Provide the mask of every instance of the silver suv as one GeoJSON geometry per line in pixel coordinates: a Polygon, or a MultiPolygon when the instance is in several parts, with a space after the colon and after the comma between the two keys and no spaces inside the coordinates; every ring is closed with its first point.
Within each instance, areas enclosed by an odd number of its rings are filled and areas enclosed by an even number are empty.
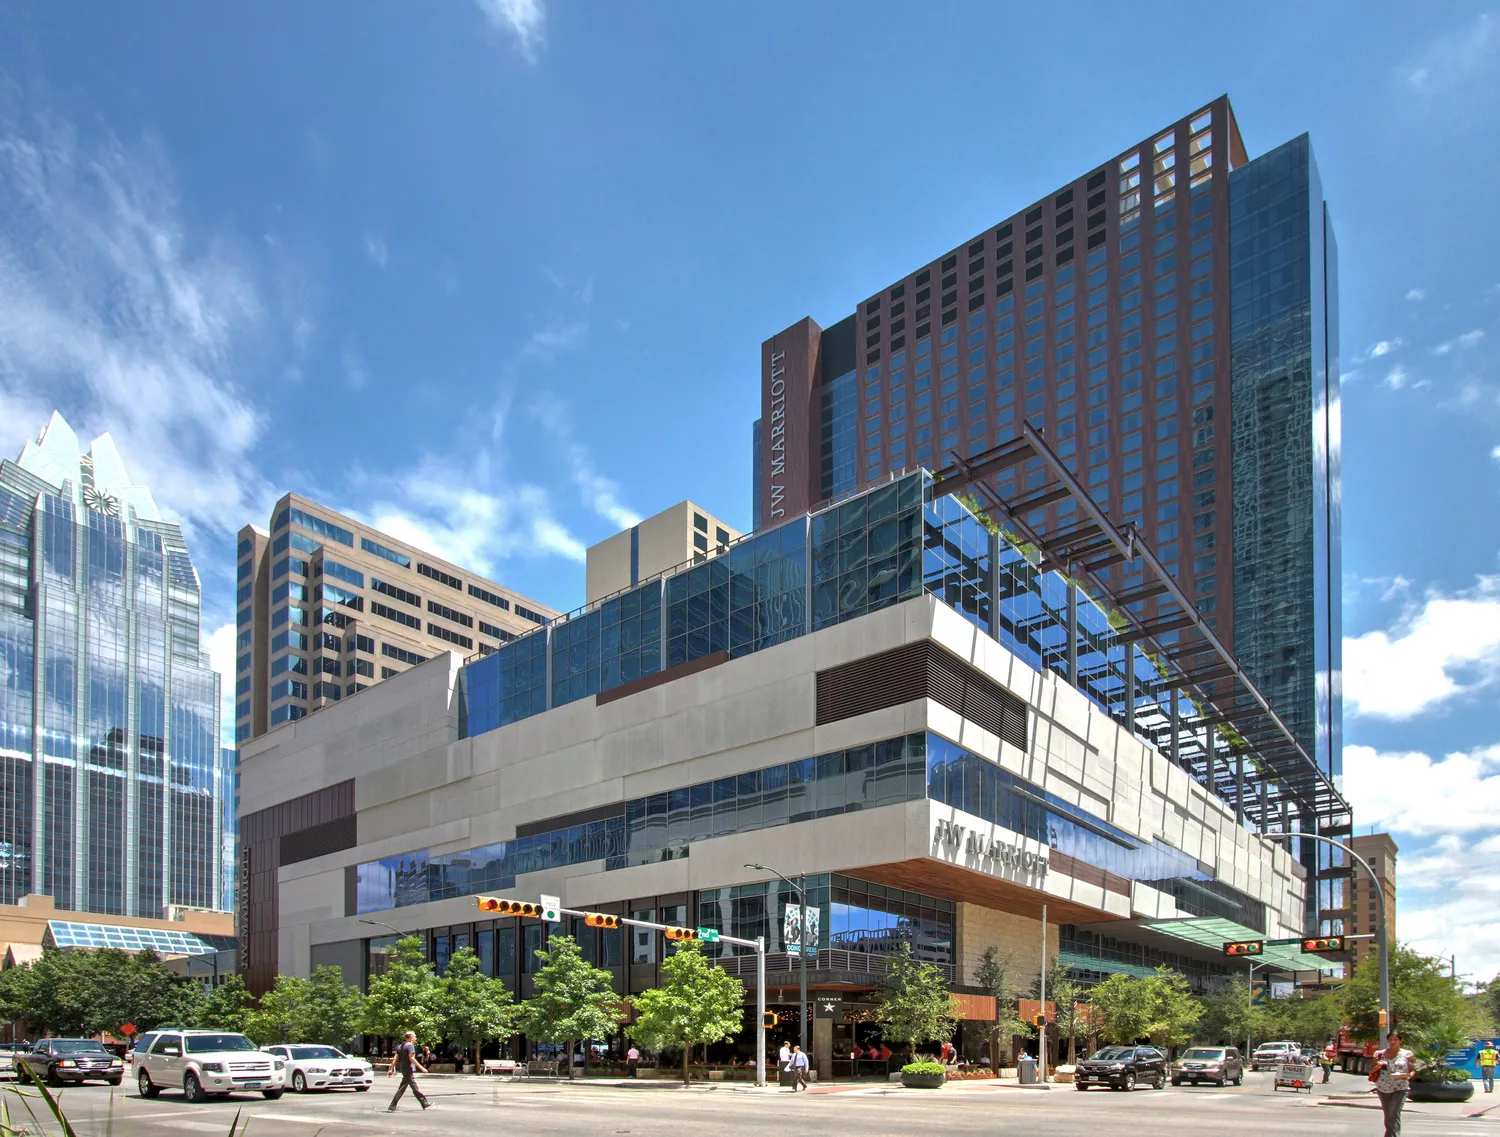
{"type": "Polygon", "coordinates": [[[200,1102],[211,1096],[250,1091],[262,1093],[268,1099],[280,1098],[285,1090],[285,1062],[262,1052],[244,1034],[206,1030],[167,1030],[158,1032],[144,1051],[138,1044],[133,1059],[139,1093],[144,1097],[155,1097],[164,1089],[181,1089],[187,1101],[200,1102]]]}

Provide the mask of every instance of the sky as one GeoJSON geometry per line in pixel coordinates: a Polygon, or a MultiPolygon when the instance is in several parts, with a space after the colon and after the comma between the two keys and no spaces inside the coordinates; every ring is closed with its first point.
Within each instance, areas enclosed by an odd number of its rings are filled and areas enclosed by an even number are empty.
{"type": "Polygon", "coordinates": [[[953,3],[605,4],[549,0],[224,5],[0,0],[0,453],[15,455],[57,407],[84,438],[112,431],[132,473],[184,527],[205,585],[205,633],[218,666],[232,668],[234,533],[295,489],[566,611],[582,603],[585,546],[685,497],[750,527],[750,424],[758,412],[760,342],[806,315],[830,325],[857,301],[1227,91],[1252,157],[1309,131],[1339,241],[1344,450],[1345,789],[1361,832],[1388,828],[1401,846],[1399,936],[1480,981],[1500,973],[1500,220],[1500,9],[1461,3],[1044,5],[953,3]]]}

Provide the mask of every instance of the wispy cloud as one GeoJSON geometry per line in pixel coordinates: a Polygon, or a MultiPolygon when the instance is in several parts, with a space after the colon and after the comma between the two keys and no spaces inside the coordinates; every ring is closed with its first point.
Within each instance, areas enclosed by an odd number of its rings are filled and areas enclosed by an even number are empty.
{"type": "Polygon", "coordinates": [[[1464,28],[1441,36],[1431,44],[1416,63],[1404,69],[1402,76],[1411,89],[1423,94],[1434,94],[1456,86],[1487,67],[1500,41],[1500,22],[1493,13],[1485,12],[1464,28]]]}
{"type": "Polygon", "coordinates": [[[1402,365],[1396,365],[1386,375],[1383,381],[1384,385],[1393,390],[1399,390],[1408,385],[1408,374],[1402,365]]]}
{"type": "Polygon", "coordinates": [[[351,342],[344,345],[341,354],[341,361],[347,386],[353,390],[360,390],[366,387],[370,379],[361,354],[357,347],[351,342]]]}
{"type": "Polygon", "coordinates": [[[639,523],[641,516],[621,503],[619,483],[598,473],[588,449],[573,438],[570,415],[562,404],[548,397],[538,397],[531,406],[531,413],[550,435],[558,440],[567,461],[570,476],[583,501],[596,515],[621,529],[629,528],[639,523]]]}
{"type": "Polygon", "coordinates": [[[519,52],[528,63],[535,63],[544,37],[545,11],[541,0],[475,0],[481,11],[493,27],[509,33],[514,37],[519,52]]]}
{"type": "Polygon", "coordinates": [[[1405,295],[1406,300],[1413,302],[1422,302],[1426,297],[1426,290],[1421,288],[1412,288],[1405,295]]]}
{"type": "Polygon", "coordinates": [[[384,237],[374,232],[367,232],[363,238],[363,245],[365,256],[369,262],[379,268],[383,269],[387,266],[389,258],[389,251],[387,243],[384,237]]]}
{"type": "Polygon", "coordinates": [[[1481,329],[1476,329],[1460,334],[1452,339],[1439,344],[1434,350],[1435,354],[1444,355],[1448,354],[1459,348],[1471,348],[1477,346],[1483,339],[1486,333],[1481,329]]]}

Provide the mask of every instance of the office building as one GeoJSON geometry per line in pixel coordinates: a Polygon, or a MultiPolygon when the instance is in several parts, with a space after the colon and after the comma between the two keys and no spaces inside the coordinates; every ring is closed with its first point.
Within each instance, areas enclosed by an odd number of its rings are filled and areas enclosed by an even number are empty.
{"type": "Polygon", "coordinates": [[[27,443],[18,460],[0,463],[0,638],[7,678],[0,690],[0,904],[14,905],[30,894],[50,897],[65,911],[158,919],[169,909],[223,908],[223,829],[230,776],[220,753],[220,683],[200,639],[200,582],[180,528],[162,519],[148,488],[133,484],[109,434],[98,437],[85,451],[62,415],[55,413],[35,441],[27,443]]]}
{"type": "Polygon", "coordinates": [[[236,738],[239,743],[361,691],[439,653],[452,650],[466,656],[486,654],[557,615],[554,610],[349,517],[292,493],[275,505],[270,533],[249,525],[239,533],[237,580],[236,738]]]}
{"type": "Polygon", "coordinates": [[[683,501],[589,547],[586,554],[586,603],[590,604],[683,565],[704,560],[712,553],[722,553],[740,533],[693,502],[683,501]]]}
{"type": "MultiPolygon", "coordinates": [[[[762,348],[762,412],[754,428],[756,526],[775,523],[902,469],[940,469],[1012,442],[1023,420],[1038,428],[1117,523],[1132,523],[1173,571],[1195,604],[1328,776],[1341,773],[1340,450],[1337,251],[1310,142],[1306,134],[1250,159],[1227,97],[1222,96],[852,305],[853,312],[826,329],[806,318],[766,340],[762,348]]],[[[1072,499],[1046,500],[1036,494],[1042,463],[1034,459],[1007,468],[987,484],[1045,535],[1064,533],[1082,520],[1072,499]]],[[[1128,594],[1138,582],[1127,562],[1104,574],[1116,591],[1128,594]]],[[[1153,620],[1164,597],[1143,597],[1129,609],[1153,620]]]]}
{"type": "MultiPolygon", "coordinates": [[[[784,936],[792,882],[804,873],[820,936],[809,962],[813,992],[839,992],[838,1013],[812,1023],[813,1061],[823,1078],[851,1073],[854,1043],[869,1043],[871,994],[900,943],[943,970],[967,1023],[961,1046],[975,1047],[996,1007],[975,985],[981,952],[992,944],[1011,952],[1023,987],[1041,967],[1044,913],[1048,948],[1083,983],[1168,962],[1201,990],[1242,968],[1221,954],[1225,940],[1299,936],[1307,881],[1304,869],[1253,815],[1255,788],[1226,800],[1220,779],[1195,777],[1189,759],[1122,725],[1111,706],[1126,683],[1144,700],[1174,701],[1140,647],[1086,599],[1065,610],[1066,583],[920,471],[869,489],[814,514],[794,517],[474,660],[436,658],[389,682],[378,700],[358,699],[275,729],[241,748],[241,838],[254,873],[242,944],[251,989],[329,963],[364,981],[400,930],[422,935],[439,970],[463,946],[523,997],[530,995],[535,951],[559,931],[574,935],[625,996],[657,983],[665,945],[658,934],[480,917],[474,895],[560,896],[566,906],[768,939],[768,998],[795,1035],[798,971],[784,936]],[[1073,634],[1076,683],[1041,665],[1043,651],[1073,634]]],[[[1273,946],[1263,960],[1280,974],[1318,971],[1323,961],[1273,946]]],[[[1175,699],[1171,743],[1203,738],[1192,707],[1175,699]]],[[[754,960],[721,943],[708,948],[753,988],[754,960]]],[[[749,1030],[736,1042],[742,1059],[753,1047],[749,1030]]]]}
{"type": "MultiPolygon", "coordinates": [[[[1353,864],[1349,882],[1349,909],[1343,926],[1350,935],[1371,935],[1376,933],[1378,916],[1383,906],[1388,942],[1397,942],[1397,891],[1396,866],[1398,847],[1391,836],[1385,833],[1374,833],[1347,839],[1354,852],[1370,864],[1379,882],[1378,891],[1357,863],[1353,864]]],[[[1352,940],[1349,955],[1353,967],[1376,955],[1378,942],[1375,938],[1352,940]]]]}

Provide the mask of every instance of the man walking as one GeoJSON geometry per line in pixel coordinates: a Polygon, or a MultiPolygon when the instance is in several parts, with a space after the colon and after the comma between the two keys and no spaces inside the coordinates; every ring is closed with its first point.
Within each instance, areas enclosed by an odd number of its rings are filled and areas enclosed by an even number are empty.
{"type": "Polygon", "coordinates": [[[417,1085],[414,1079],[414,1072],[425,1073],[429,1072],[416,1060],[416,1032],[407,1031],[404,1040],[398,1047],[388,1075],[401,1074],[401,1082],[388,1108],[388,1112],[396,1112],[398,1102],[409,1087],[424,1111],[430,1106],[430,1102],[417,1085]]]}
{"type": "Polygon", "coordinates": [[[1494,1040],[1489,1040],[1479,1051],[1477,1059],[1485,1093],[1493,1093],[1496,1067],[1500,1062],[1500,1052],[1496,1049],[1494,1040]]]}
{"type": "Polygon", "coordinates": [[[809,1062],[807,1055],[802,1051],[799,1044],[793,1044],[791,1060],[795,1079],[794,1092],[798,1089],[806,1090],[809,1086],[809,1080],[808,1076],[809,1062]]]}
{"type": "Polygon", "coordinates": [[[1335,1059],[1335,1045],[1331,1042],[1320,1052],[1319,1059],[1323,1075],[1322,1081],[1325,1085],[1330,1081],[1335,1059]]]}

